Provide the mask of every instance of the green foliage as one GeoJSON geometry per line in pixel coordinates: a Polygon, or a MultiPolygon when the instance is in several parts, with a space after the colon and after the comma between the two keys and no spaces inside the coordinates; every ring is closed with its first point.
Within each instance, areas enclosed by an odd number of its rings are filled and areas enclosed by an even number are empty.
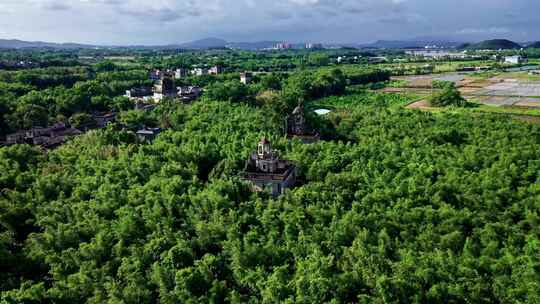
{"type": "Polygon", "coordinates": [[[448,106],[452,106],[463,107],[467,105],[467,101],[463,98],[458,90],[453,83],[442,84],[443,87],[440,92],[436,92],[430,99],[430,103],[435,106],[445,107],[448,106]]]}
{"type": "Polygon", "coordinates": [[[512,41],[504,39],[495,39],[491,40],[486,40],[475,44],[462,46],[461,48],[464,48],[472,50],[497,50],[516,49],[520,49],[523,47],[522,46],[512,41]]]}
{"type": "Polygon", "coordinates": [[[388,71],[378,70],[372,71],[363,69],[365,70],[360,70],[348,72],[345,72],[347,78],[350,84],[355,85],[374,83],[389,81],[391,73],[388,71]]]}
{"type": "Polygon", "coordinates": [[[8,123],[12,129],[27,129],[40,126],[45,128],[48,124],[48,114],[47,109],[39,105],[31,104],[19,104],[13,114],[7,116],[8,123]]]}
{"type": "Polygon", "coordinates": [[[449,86],[455,86],[455,84],[454,83],[450,81],[438,80],[434,79],[436,80],[433,80],[432,87],[435,89],[443,89],[449,86]]]}
{"type": "Polygon", "coordinates": [[[329,65],[330,59],[327,54],[321,53],[313,53],[308,56],[308,64],[312,66],[318,66],[316,67],[325,66],[329,65]]]}
{"type": "Polygon", "coordinates": [[[92,115],[84,113],[78,113],[73,115],[69,118],[69,124],[74,128],[78,128],[76,129],[82,130],[94,128],[98,125],[92,115]]]}
{"type": "Polygon", "coordinates": [[[135,131],[144,127],[155,127],[158,123],[154,117],[148,112],[141,110],[131,110],[127,111],[121,112],[118,120],[125,126],[129,129],[135,131]]]}
{"type": "Polygon", "coordinates": [[[299,72],[292,75],[288,78],[282,91],[283,97],[288,105],[287,112],[289,112],[301,101],[306,101],[328,96],[341,94],[345,91],[346,83],[345,77],[342,71],[338,69],[333,69],[331,70],[321,70],[316,73],[304,72],[299,72]]]}
{"type": "MultiPolygon", "coordinates": [[[[111,126],[79,136],[59,148],[46,153],[24,144],[0,148],[0,303],[502,303],[537,303],[540,299],[540,203],[540,127],[499,116],[456,111],[436,114],[400,109],[407,99],[401,95],[370,92],[359,86],[345,88],[350,71],[327,69],[294,73],[266,83],[263,78],[233,94],[223,86],[210,84],[216,95],[184,106],[165,99],[154,112],[128,111],[120,115],[121,123],[132,128],[165,119],[170,127],[150,144],[138,144],[134,133],[111,126]],[[291,159],[298,167],[299,184],[277,199],[251,192],[249,185],[239,179],[246,159],[262,135],[268,137],[284,159],[291,159]],[[329,140],[307,145],[283,137],[283,113],[303,99],[306,105],[307,119],[329,140]],[[318,106],[332,108],[332,113],[319,117],[310,112],[318,106]],[[247,104],[240,96],[258,96],[247,104]]],[[[95,79],[71,86],[51,88],[17,97],[13,91],[0,99],[9,117],[20,107],[42,107],[51,114],[74,113],[70,121],[84,123],[93,108],[111,106],[117,96],[108,83],[95,79]]],[[[139,60],[191,64],[195,55],[177,56],[162,60],[152,57],[139,60]]],[[[277,64],[291,60],[290,54],[272,55],[277,64]]],[[[254,67],[260,65],[256,53],[237,55],[251,58],[254,67]]],[[[235,91],[241,86],[231,79],[223,81],[235,91]]],[[[231,67],[241,61],[231,60],[231,67]]]]}
{"type": "Polygon", "coordinates": [[[238,80],[233,80],[229,81],[212,83],[205,91],[205,95],[210,99],[215,100],[222,100],[230,102],[242,102],[246,101],[250,98],[249,95],[248,88],[238,80]]]}
{"type": "Polygon", "coordinates": [[[401,94],[383,93],[378,93],[369,91],[361,87],[349,87],[342,96],[331,96],[317,100],[309,106],[314,109],[318,108],[341,109],[353,109],[359,106],[391,107],[400,107],[410,102],[410,98],[401,94]]]}
{"type": "Polygon", "coordinates": [[[4,220],[3,228],[17,233],[19,249],[8,251],[6,264],[20,267],[2,272],[13,279],[1,288],[4,301],[94,303],[120,300],[125,303],[276,302],[322,303],[326,302],[465,303],[520,302],[533,304],[538,297],[538,207],[539,127],[521,124],[493,116],[439,115],[392,109],[368,102],[349,104],[347,115],[329,114],[329,123],[342,140],[304,145],[279,138],[280,126],[268,120],[265,111],[240,104],[207,101],[179,107],[172,114],[172,129],[160,135],[153,144],[138,146],[112,129],[89,133],[46,155],[14,147],[1,149],[4,169],[2,174],[5,197],[2,212],[4,220]],[[276,147],[297,163],[303,184],[276,200],[250,193],[249,188],[236,178],[246,157],[262,134],[270,136],[276,147]],[[47,270],[28,273],[24,265],[45,265],[47,270]]]}
{"type": "Polygon", "coordinates": [[[119,69],[119,67],[109,60],[105,60],[98,63],[94,66],[94,69],[98,72],[108,72],[115,71],[119,69]]]}

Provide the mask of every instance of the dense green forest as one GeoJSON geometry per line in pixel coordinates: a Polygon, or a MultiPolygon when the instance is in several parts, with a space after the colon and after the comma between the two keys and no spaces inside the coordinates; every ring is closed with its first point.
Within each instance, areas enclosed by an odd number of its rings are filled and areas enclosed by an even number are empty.
{"type": "MultiPolygon", "coordinates": [[[[74,58],[85,58],[71,53],[7,52],[0,54],[0,60],[24,60],[46,66],[22,68],[11,70],[0,69],[0,137],[15,131],[39,126],[44,127],[59,121],[69,122],[71,117],[76,115],[110,111],[118,112],[133,109],[133,103],[123,96],[128,89],[140,87],[149,87],[153,84],[149,77],[149,71],[155,68],[167,69],[197,66],[197,62],[204,66],[218,65],[224,68],[224,73],[218,75],[190,76],[175,80],[175,86],[195,85],[204,88],[211,99],[228,100],[234,102],[255,102],[256,96],[268,90],[280,90],[287,84],[291,90],[285,90],[296,96],[296,86],[307,92],[306,98],[315,98],[340,93],[348,84],[364,84],[389,80],[390,72],[359,64],[351,65],[345,70],[339,70],[327,60],[317,61],[311,64],[299,64],[313,57],[317,58],[333,56],[334,52],[316,53],[259,54],[254,52],[243,52],[223,51],[218,53],[210,52],[195,52],[164,56],[141,54],[127,61],[123,60],[117,61],[96,58],[97,62],[86,62],[74,58]],[[261,67],[250,65],[251,60],[271,71],[255,75],[252,84],[245,85],[240,82],[239,71],[256,70],[261,67]],[[272,68],[274,60],[279,60],[296,63],[286,73],[272,68]],[[55,66],[46,65],[59,61],[55,66]]],[[[337,54],[349,54],[349,50],[337,54]]]]}
{"type": "MultiPolygon", "coordinates": [[[[129,130],[112,126],[79,136],[57,149],[43,153],[39,148],[21,145],[0,148],[0,303],[536,303],[540,302],[540,126],[522,123],[504,116],[457,111],[430,113],[401,108],[407,102],[401,95],[372,92],[363,84],[388,77],[378,71],[323,68],[315,71],[304,70],[290,75],[271,74],[244,88],[236,79],[209,82],[204,98],[190,105],[163,102],[149,117],[140,117],[131,111],[123,113],[125,122],[153,119],[157,125],[166,121],[169,128],[149,144],[140,144],[129,130]],[[262,136],[268,137],[285,158],[297,163],[300,180],[295,187],[276,199],[265,193],[254,193],[241,176],[245,160],[262,136]],[[333,112],[323,116],[306,113],[310,124],[320,130],[323,140],[307,145],[283,135],[282,116],[300,101],[305,101],[308,110],[324,106],[333,112]]],[[[50,116],[85,112],[85,105],[111,107],[117,97],[109,85],[127,75],[141,73],[122,66],[120,70],[96,72],[108,65],[95,65],[81,69],[71,67],[70,77],[80,77],[70,86],[23,82],[18,93],[12,88],[10,103],[16,110],[23,101],[46,108],[50,116]],[[83,96],[64,108],[58,96],[73,96],[83,96]],[[107,102],[95,102],[94,94],[108,97],[107,102]]],[[[0,75],[3,82],[28,72],[17,71],[0,75]]]]}

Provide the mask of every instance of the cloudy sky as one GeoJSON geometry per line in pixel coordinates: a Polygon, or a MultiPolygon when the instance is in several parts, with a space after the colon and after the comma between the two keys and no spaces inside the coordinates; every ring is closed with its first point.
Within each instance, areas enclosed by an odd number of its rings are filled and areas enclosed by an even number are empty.
{"type": "Polygon", "coordinates": [[[11,38],[60,42],[74,42],[108,44],[161,44],[178,43],[208,37],[217,37],[232,41],[284,40],[295,42],[310,41],[319,42],[352,42],[361,43],[384,39],[408,39],[418,37],[440,37],[464,40],[505,37],[520,41],[540,40],[540,1],[536,0],[0,0],[0,38],[11,38]]]}

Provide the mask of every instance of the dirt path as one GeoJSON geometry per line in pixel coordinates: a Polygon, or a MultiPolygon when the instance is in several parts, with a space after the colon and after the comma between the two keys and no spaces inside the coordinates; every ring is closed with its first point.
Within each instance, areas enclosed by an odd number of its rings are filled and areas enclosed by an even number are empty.
{"type": "Polygon", "coordinates": [[[423,99],[410,104],[406,106],[406,108],[411,109],[423,109],[430,108],[430,104],[428,100],[423,99]]]}

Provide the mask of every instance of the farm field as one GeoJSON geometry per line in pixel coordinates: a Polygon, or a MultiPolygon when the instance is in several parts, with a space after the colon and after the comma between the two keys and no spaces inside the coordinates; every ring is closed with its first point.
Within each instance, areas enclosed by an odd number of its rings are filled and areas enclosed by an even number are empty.
{"type": "MultiPolygon", "coordinates": [[[[455,83],[463,97],[469,101],[478,105],[474,111],[508,114],[516,117],[523,116],[535,117],[540,115],[540,77],[523,72],[512,72],[510,73],[485,73],[479,74],[457,73],[436,74],[426,75],[393,77],[391,83],[395,84],[385,88],[381,92],[400,94],[414,94],[421,99],[413,100],[405,107],[412,109],[419,109],[433,111],[435,108],[429,106],[428,98],[438,89],[432,89],[432,82],[437,81],[450,81],[455,83]]],[[[538,122],[536,120],[526,119],[526,121],[538,122]]]]}

